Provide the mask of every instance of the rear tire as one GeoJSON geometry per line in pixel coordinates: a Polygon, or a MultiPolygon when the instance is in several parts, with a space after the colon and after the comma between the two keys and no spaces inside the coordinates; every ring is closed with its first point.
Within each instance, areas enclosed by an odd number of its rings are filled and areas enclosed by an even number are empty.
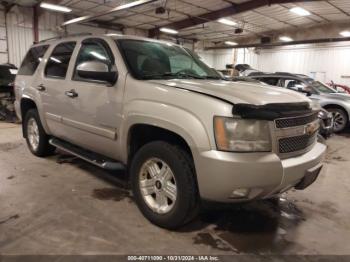
{"type": "Polygon", "coordinates": [[[327,111],[331,112],[333,116],[334,120],[334,132],[337,133],[341,132],[347,127],[348,123],[348,118],[347,114],[343,109],[337,108],[327,108],[327,111]]]}
{"type": "Polygon", "coordinates": [[[36,109],[30,109],[25,115],[23,123],[23,129],[27,144],[31,152],[35,155],[39,157],[43,157],[48,156],[54,154],[56,148],[49,144],[49,136],[45,132],[42,126],[38,112],[36,109]]]}
{"type": "Polygon", "coordinates": [[[199,199],[193,161],[187,152],[178,146],[161,141],[155,141],[145,145],[137,152],[132,161],[130,171],[132,188],[135,200],[140,210],[149,221],[158,226],[169,229],[175,229],[189,222],[198,214],[199,208],[199,199]],[[170,184],[173,190],[168,190],[170,184]],[[163,175],[168,178],[163,180],[163,175]],[[166,196],[166,201],[162,196],[166,196]]]}

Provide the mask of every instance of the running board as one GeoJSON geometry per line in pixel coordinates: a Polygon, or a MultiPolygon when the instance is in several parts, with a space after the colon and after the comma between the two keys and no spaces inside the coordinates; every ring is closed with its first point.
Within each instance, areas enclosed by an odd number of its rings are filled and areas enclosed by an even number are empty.
{"type": "Polygon", "coordinates": [[[71,154],[84,160],[90,163],[107,170],[124,170],[125,166],[121,163],[96,153],[87,150],[80,147],[74,145],[70,143],[56,138],[53,138],[49,140],[50,144],[61,150],[71,154]]]}

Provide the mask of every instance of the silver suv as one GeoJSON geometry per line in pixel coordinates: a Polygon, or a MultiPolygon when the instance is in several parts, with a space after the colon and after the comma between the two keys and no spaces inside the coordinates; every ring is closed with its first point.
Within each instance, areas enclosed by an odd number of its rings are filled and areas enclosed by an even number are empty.
{"type": "Polygon", "coordinates": [[[27,54],[19,70],[15,83],[17,115],[23,120],[23,134],[32,153],[40,157],[52,154],[57,147],[103,168],[113,170],[124,168],[128,171],[135,200],[142,213],[154,224],[167,228],[176,228],[191,220],[199,210],[201,199],[224,202],[235,202],[273,197],[291,188],[304,189],[316,179],[322,167],[321,163],[326,147],[317,141],[318,126],[317,113],[311,107],[310,100],[303,95],[287,90],[277,90],[273,87],[231,82],[220,80],[215,72],[180,46],[166,42],[130,36],[78,36],[46,41],[34,45],[27,54]]]}
{"type": "Polygon", "coordinates": [[[282,87],[306,94],[310,99],[315,101],[321,105],[325,109],[333,114],[334,121],[333,132],[341,132],[349,125],[350,107],[350,95],[345,93],[341,93],[319,81],[317,81],[305,75],[299,74],[283,73],[285,72],[268,73],[256,72],[248,76],[250,77],[268,84],[282,87]]]}

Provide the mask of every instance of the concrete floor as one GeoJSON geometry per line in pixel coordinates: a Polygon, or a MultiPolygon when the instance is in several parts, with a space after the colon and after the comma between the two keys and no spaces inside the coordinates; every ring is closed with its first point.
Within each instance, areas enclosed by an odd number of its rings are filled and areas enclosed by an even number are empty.
{"type": "Polygon", "coordinates": [[[0,254],[232,254],[350,254],[350,171],[350,135],[334,136],[328,141],[329,147],[325,168],[317,181],[305,191],[292,191],[282,196],[280,202],[264,201],[218,208],[204,213],[195,221],[178,232],[170,232],[152,225],[141,215],[129,194],[123,187],[123,174],[112,174],[70,156],[58,155],[45,159],[37,158],[30,154],[21,135],[21,131],[19,125],[0,123],[0,254]]]}

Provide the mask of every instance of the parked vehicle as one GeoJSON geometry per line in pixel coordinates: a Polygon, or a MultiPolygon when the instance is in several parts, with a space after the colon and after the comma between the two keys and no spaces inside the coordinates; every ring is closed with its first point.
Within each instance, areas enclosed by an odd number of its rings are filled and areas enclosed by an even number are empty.
{"type": "Polygon", "coordinates": [[[14,106],[15,97],[14,96],[14,82],[17,71],[17,69],[14,65],[10,64],[1,64],[0,67],[0,120],[4,120],[9,121],[11,122],[16,121],[16,116],[14,106]]]}
{"type": "Polygon", "coordinates": [[[339,92],[344,92],[350,94],[350,87],[345,85],[337,84],[332,81],[330,82],[332,83],[328,83],[328,85],[339,92]]]}
{"type": "Polygon", "coordinates": [[[211,69],[180,46],[162,41],[131,36],[91,36],[87,35],[44,41],[31,47],[20,68],[15,84],[17,114],[23,121],[23,134],[30,150],[36,156],[42,157],[52,154],[57,147],[103,168],[113,170],[123,168],[128,170],[135,201],[143,214],[154,224],[167,228],[176,228],[191,220],[198,212],[201,199],[225,202],[236,202],[273,197],[291,188],[304,189],[314,182],[321,169],[326,146],[317,142],[318,126],[317,113],[311,106],[311,102],[306,96],[284,89],[221,80],[211,69]]]}
{"type": "Polygon", "coordinates": [[[345,94],[337,91],[319,81],[315,81],[315,80],[305,75],[299,74],[295,74],[280,72],[275,73],[267,74],[266,73],[254,74],[252,78],[262,81],[268,84],[282,87],[300,92],[306,94],[311,99],[318,102],[322,107],[333,114],[334,122],[334,132],[341,132],[347,127],[349,123],[350,107],[350,95],[345,94]]]}

